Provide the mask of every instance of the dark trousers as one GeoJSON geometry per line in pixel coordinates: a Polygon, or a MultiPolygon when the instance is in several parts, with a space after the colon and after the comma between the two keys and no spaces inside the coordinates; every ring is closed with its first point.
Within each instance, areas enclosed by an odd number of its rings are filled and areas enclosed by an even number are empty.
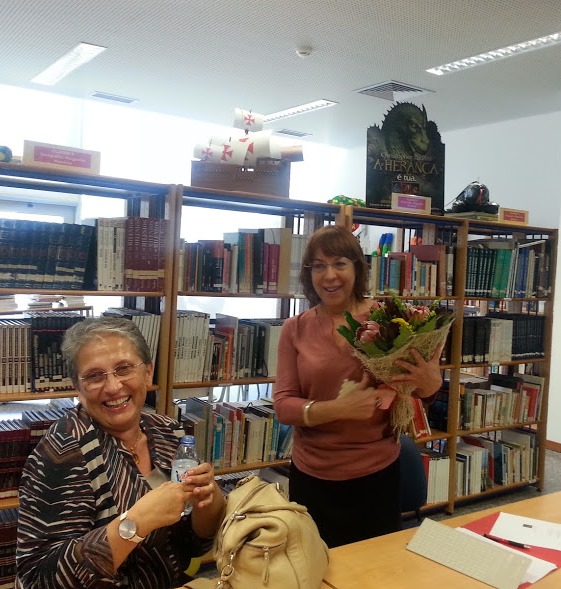
{"type": "Polygon", "coordinates": [[[341,481],[330,481],[316,478],[299,471],[292,462],[290,469],[289,491],[290,499],[307,507],[310,514],[316,523],[322,538],[330,548],[401,530],[400,488],[399,459],[383,470],[360,478],[341,481]]]}

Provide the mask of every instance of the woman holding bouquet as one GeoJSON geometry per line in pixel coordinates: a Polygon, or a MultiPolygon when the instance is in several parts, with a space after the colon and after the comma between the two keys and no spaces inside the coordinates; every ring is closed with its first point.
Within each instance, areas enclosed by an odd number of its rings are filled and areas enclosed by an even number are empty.
{"type": "MultiPolygon", "coordinates": [[[[396,531],[401,528],[399,481],[399,445],[390,424],[389,407],[396,392],[385,385],[375,388],[373,380],[353,353],[353,348],[336,329],[347,321],[344,314],[347,310],[359,323],[366,321],[375,302],[364,297],[368,291],[368,267],[359,243],[353,234],[342,226],[326,226],[317,230],[309,239],[303,258],[300,277],[305,294],[313,307],[285,321],[279,343],[274,403],[279,422],[295,426],[289,487],[290,499],[306,506],[314,519],[325,542],[332,547],[396,531]],[[345,380],[357,382],[350,394],[338,396],[345,380]]],[[[416,350],[411,351],[416,363],[398,361],[405,372],[392,380],[414,384],[416,396],[427,399],[433,396],[443,384],[438,363],[443,346],[439,346],[431,359],[426,362],[416,350]]]]}

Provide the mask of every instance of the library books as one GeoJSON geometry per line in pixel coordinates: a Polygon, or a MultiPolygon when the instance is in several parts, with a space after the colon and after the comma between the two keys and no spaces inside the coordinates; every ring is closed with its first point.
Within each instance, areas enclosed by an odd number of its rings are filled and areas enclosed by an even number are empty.
{"type": "Polygon", "coordinates": [[[240,319],[236,317],[218,313],[212,322],[209,314],[191,310],[182,310],[177,312],[174,380],[178,382],[198,382],[212,380],[234,381],[238,379],[257,377],[273,377],[276,373],[278,339],[282,328],[283,320],[271,318],[259,319],[240,319]]]}
{"type": "Polygon", "coordinates": [[[546,318],[542,315],[508,313],[504,312],[490,312],[485,316],[465,316],[462,337],[462,363],[488,363],[492,364],[517,360],[543,358],[545,354],[544,342],[546,322],[546,318]]]}
{"type": "Polygon", "coordinates": [[[426,448],[421,448],[420,452],[424,467],[427,480],[427,504],[447,501],[448,497],[448,484],[450,464],[449,456],[432,449],[426,448]]]}
{"type": "MultiPolygon", "coordinates": [[[[108,257],[109,261],[102,266],[103,271],[101,278],[98,271],[98,290],[119,290],[119,284],[124,284],[124,290],[153,292],[163,290],[164,282],[166,236],[169,229],[169,221],[155,217],[129,217],[124,219],[112,220],[111,224],[112,228],[101,245],[102,253],[104,260],[108,257]],[[119,251],[124,251],[124,259],[121,258],[119,251]],[[102,283],[110,288],[105,289],[101,288],[102,283]],[[120,250],[121,242],[125,247],[120,250]]],[[[99,239],[98,241],[98,256],[99,254],[99,239]]]]}
{"type": "Polygon", "coordinates": [[[152,362],[155,362],[158,350],[160,329],[161,316],[138,309],[131,309],[124,307],[109,307],[101,315],[108,317],[116,317],[129,319],[135,323],[139,329],[147,343],[150,349],[152,362]]]}
{"type": "Polygon", "coordinates": [[[0,219],[0,288],[24,288],[32,290],[48,289],[55,290],[77,290],[92,289],[113,291],[118,290],[153,291],[163,290],[165,251],[165,239],[169,224],[165,219],[133,217],[128,218],[104,218],[84,220],[84,224],[56,223],[22,220],[0,219]]]}
{"type": "Polygon", "coordinates": [[[175,356],[175,362],[174,381],[179,382],[196,382],[210,379],[210,374],[207,370],[206,358],[212,353],[212,347],[209,351],[210,334],[209,330],[210,322],[210,315],[203,312],[188,310],[178,310],[176,317],[176,343],[174,352],[175,356]]]}
{"type": "Polygon", "coordinates": [[[0,588],[10,589],[14,587],[14,580],[16,573],[16,546],[18,515],[18,510],[16,508],[0,510],[0,588]]]}
{"type": "Polygon", "coordinates": [[[0,219],[0,288],[9,288],[83,290],[85,281],[86,265],[93,238],[94,228],[87,225],[64,223],[54,223],[24,220],[0,219]]]}
{"type": "Polygon", "coordinates": [[[422,437],[431,435],[431,428],[428,419],[423,401],[419,398],[415,397],[411,397],[414,414],[411,424],[411,431],[413,439],[417,439],[422,437]]]}
{"type": "Polygon", "coordinates": [[[369,264],[369,290],[374,297],[394,292],[402,296],[444,296],[453,294],[454,269],[454,249],[443,244],[422,245],[411,245],[409,251],[403,252],[374,253],[367,257],[369,264]]]}
{"type": "Polygon", "coordinates": [[[289,227],[274,227],[272,228],[240,229],[234,232],[225,232],[222,239],[203,240],[193,243],[182,241],[180,259],[179,290],[186,292],[216,292],[258,295],[263,294],[296,294],[300,293],[299,275],[303,250],[306,240],[305,236],[294,235],[289,227]]]}
{"type": "Polygon", "coordinates": [[[541,401],[545,379],[542,377],[524,374],[506,375],[490,373],[487,382],[466,383],[461,385],[461,405],[460,426],[462,430],[466,430],[531,423],[539,420],[541,401]]]}
{"type": "Polygon", "coordinates": [[[0,320],[0,393],[14,393],[69,390],[73,387],[60,351],[60,346],[64,332],[76,322],[85,319],[81,314],[68,311],[30,311],[25,313],[24,319],[10,319],[0,320]]]}
{"type": "Polygon", "coordinates": [[[0,420],[0,498],[17,497],[20,480],[24,464],[31,449],[31,431],[21,419],[0,420]]]}
{"type": "Polygon", "coordinates": [[[180,421],[185,430],[195,435],[198,451],[201,457],[205,457],[214,464],[215,468],[223,468],[271,461],[290,457],[292,445],[292,427],[279,424],[271,403],[220,402],[212,403],[206,400],[195,397],[176,402],[181,411],[180,421]]]}
{"type": "Polygon", "coordinates": [[[29,321],[22,319],[0,319],[0,399],[2,393],[12,394],[30,392],[32,388],[31,330],[29,321]]]}
{"type": "Polygon", "coordinates": [[[548,296],[550,289],[550,261],[551,255],[549,242],[544,239],[535,240],[510,238],[495,238],[469,241],[467,249],[466,278],[466,297],[517,298],[541,297],[548,296]]]}

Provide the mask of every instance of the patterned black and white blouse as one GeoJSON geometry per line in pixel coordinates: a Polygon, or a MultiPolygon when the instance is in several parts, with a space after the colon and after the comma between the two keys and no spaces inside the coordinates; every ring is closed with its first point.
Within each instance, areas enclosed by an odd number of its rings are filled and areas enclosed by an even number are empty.
{"type": "MultiPolygon", "coordinates": [[[[79,405],[51,426],[28,459],[22,476],[19,494],[20,503],[17,542],[17,568],[16,589],[79,589],[114,587],[127,587],[133,589],[165,589],[183,584],[187,578],[183,572],[188,566],[191,558],[206,553],[212,541],[198,538],[192,530],[189,516],[172,526],[155,530],[133,550],[115,574],[105,526],[117,516],[131,507],[140,497],[149,492],[151,487],[138,470],[131,456],[116,439],[104,432],[79,405]]],[[[169,480],[171,460],[183,432],[177,422],[163,415],[142,414],[141,426],[147,437],[153,467],[159,469],[169,480]]]]}

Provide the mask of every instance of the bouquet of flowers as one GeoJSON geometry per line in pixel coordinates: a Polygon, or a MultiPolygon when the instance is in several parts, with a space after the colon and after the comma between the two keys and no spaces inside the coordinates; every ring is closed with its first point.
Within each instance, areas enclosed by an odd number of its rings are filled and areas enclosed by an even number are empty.
{"type": "Polygon", "coordinates": [[[438,346],[444,342],[448,334],[453,317],[453,312],[440,306],[438,299],[428,306],[412,304],[393,297],[385,301],[374,305],[366,322],[361,323],[354,319],[349,312],[344,312],[348,325],[340,325],[337,330],[353,346],[355,354],[370,373],[378,380],[396,390],[397,395],[390,409],[392,426],[397,436],[409,429],[413,414],[411,394],[415,388],[411,383],[391,383],[391,377],[407,371],[394,363],[398,359],[414,363],[409,350],[414,347],[427,362],[433,355],[438,346]]]}

